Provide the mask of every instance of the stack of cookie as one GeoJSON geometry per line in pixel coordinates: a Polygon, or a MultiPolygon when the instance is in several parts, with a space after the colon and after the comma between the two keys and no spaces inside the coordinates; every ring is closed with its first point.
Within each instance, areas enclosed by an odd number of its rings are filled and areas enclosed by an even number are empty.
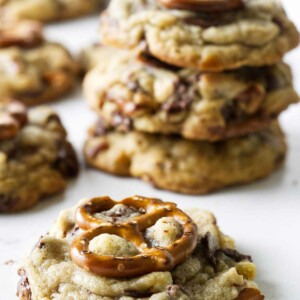
{"type": "Polygon", "coordinates": [[[283,55],[298,45],[300,35],[277,0],[229,0],[195,1],[149,0],[112,0],[101,19],[102,43],[107,46],[127,49],[119,50],[98,46],[93,48],[90,55],[85,58],[89,67],[98,64],[87,75],[84,85],[85,95],[90,105],[101,118],[91,130],[85,146],[86,161],[92,166],[116,174],[143,178],[158,187],[179,192],[194,194],[206,193],[226,186],[254,181],[272,173],[283,161],[286,151],[285,139],[277,121],[277,116],[291,104],[298,101],[298,96],[293,88],[290,68],[282,62],[283,55]]]}

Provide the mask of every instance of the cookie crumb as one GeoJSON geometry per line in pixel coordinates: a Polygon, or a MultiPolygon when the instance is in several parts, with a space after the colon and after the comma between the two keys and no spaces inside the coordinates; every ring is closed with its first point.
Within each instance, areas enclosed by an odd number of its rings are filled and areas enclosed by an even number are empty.
{"type": "Polygon", "coordinates": [[[14,265],[16,262],[13,260],[11,259],[6,261],[5,260],[4,265],[9,266],[14,265]]]}

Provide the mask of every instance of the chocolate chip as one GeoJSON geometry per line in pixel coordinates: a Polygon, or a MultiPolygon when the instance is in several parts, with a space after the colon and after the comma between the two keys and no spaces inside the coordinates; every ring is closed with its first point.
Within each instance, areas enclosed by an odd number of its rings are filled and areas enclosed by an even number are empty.
{"type": "Polygon", "coordinates": [[[174,96],[173,98],[162,105],[162,109],[169,113],[169,114],[176,113],[183,111],[189,108],[193,102],[194,101],[193,92],[191,94],[190,89],[190,82],[189,82],[182,79],[177,81],[174,85],[174,96]]]}
{"type": "Polygon", "coordinates": [[[279,75],[274,72],[270,71],[265,74],[266,85],[266,89],[268,92],[272,91],[277,90],[287,85],[287,80],[285,76],[284,75],[278,76],[279,75]]]}
{"type": "Polygon", "coordinates": [[[117,113],[113,115],[112,121],[112,125],[118,129],[118,130],[126,132],[130,131],[132,128],[132,120],[128,117],[122,115],[118,113],[117,113]]]}
{"type": "Polygon", "coordinates": [[[251,257],[247,255],[244,255],[233,249],[225,248],[216,248],[219,246],[214,243],[214,241],[213,236],[208,232],[201,240],[197,247],[197,250],[201,252],[214,268],[217,266],[218,260],[222,257],[220,256],[224,255],[229,258],[236,262],[239,262],[245,260],[252,261],[251,257]]]}
{"type": "Polygon", "coordinates": [[[181,287],[178,285],[169,285],[167,288],[167,292],[170,297],[174,297],[178,295],[181,291],[181,287]]]}
{"type": "MultiPolygon", "coordinates": [[[[130,206],[121,206],[116,210],[107,211],[106,210],[105,215],[112,218],[112,222],[115,223],[119,221],[119,219],[123,217],[130,220],[130,219],[132,215],[138,213],[142,213],[134,207],[130,206]]],[[[134,226],[136,226],[136,223],[134,222],[130,223],[134,226]]]]}
{"type": "Polygon", "coordinates": [[[45,249],[46,247],[46,246],[45,242],[41,241],[39,241],[39,243],[35,246],[40,249],[45,249]]]}
{"type": "Polygon", "coordinates": [[[140,87],[137,81],[136,80],[130,81],[130,79],[127,83],[127,87],[130,91],[135,92],[139,91],[140,89],[140,87]]]}
{"type": "Polygon", "coordinates": [[[20,299],[25,300],[31,300],[32,298],[32,294],[28,277],[26,271],[23,269],[19,269],[18,274],[21,277],[19,281],[17,291],[17,295],[20,299]]]}
{"type": "Polygon", "coordinates": [[[77,234],[79,230],[79,227],[75,227],[71,234],[71,237],[75,237],[77,234]]]}
{"type": "Polygon", "coordinates": [[[286,26],[285,25],[283,20],[278,17],[274,16],[276,17],[273,17],[272,21],[282,30],[284,30],[286,26]]]}
{"type": "Polygon", "coordinates": [[[75,152],[72,146],[69,142],[65,141],[59,145],[59,146],[57,158],[55,162],[54,163],[54,168],[59,169],[60,173],[67,177],[71,177],[69,178],[75,177],[78,175],[79,169],[77,157],[75,152]]]}
{"type": "Polygon", "coordinates": [[[96,137],[98,136],[102,136],[109,132],[111,130],[104,120],[105,119],[99,118],[94,126],[91,131],[91,134],[96,137]]]}
{"type": "Polygon", "coordinates": [[[226,123],[242,120],[243,116],[243,114],[241,110],[237,107],[237,103],[235,102],[231,102],[229,103],[228,103],[224,106],[221,109],[221,113],[226,123]]]}
{"type": "Polygon", "coordinates": [[[223,248],[222,249],[218,249],[215,254],[216,255],[223,254],[236,262],[240,262],[244,260],[248,260],[248,261],[252,262],[252,260],[251,256],[245,255],[244,255],[233,249],[223,248]]]}
{"type": "Polygon", "coordinates": [[[215,255],[216,251],[218,250],[213,238],[212,234],[209,231],[201,240],[198,246],[198,249],[203,252],[204,255],[212,265],[213,266],[215,267],[217,264],[217,258],[215,255]]]}

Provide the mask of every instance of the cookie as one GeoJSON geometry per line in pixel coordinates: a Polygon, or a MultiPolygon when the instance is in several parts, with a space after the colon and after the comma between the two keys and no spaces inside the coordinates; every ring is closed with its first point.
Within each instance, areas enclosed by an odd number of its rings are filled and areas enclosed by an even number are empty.
{"type": "Polygon", "coordinates": [[[271,66],[255,68],[245,68],[219,73],[203,73],[194,69],[176,68],[145,57],[143,62],[138,60],[131,53],[103,47],[93,47],[85,56],[86,64],[92,66],[98,61],[96,68],[89,72],[85,79],[84,86],[85,97],[90,105],[109,124],[124,130],[124,124],[134,130],[151,133],[178,134],[188,139],[211,141],[218,141],[251,133],[265,128],[270,125],[271,121],[292,103],[297,102],[299,98],[293,87],[291,69],[286,65],[281,63],[271,66]]]}
{"type": "Polygon", "coordinates": [[[84,201],[74,208],[63,211],[48,233],[42,237],[24,262],[23,267],[18,271],[21,277],[18,287],[18,296],[21,300],[52,299],[70,299],[83,300],[87,299],[124,300],[144,299],[155,300],[264,300],[263,296],[255,282],[256,268],[250,257],[238,252],[232,239],[221,232],[212,213],[197,209],[187,212],[180,211],[175,204],[162,202],[156,199],[150,199],[139,196],[135,196],[116,203],[107,196],[84,201]],[[142,275],[126,277],[120,275],[131,271],[125,267],[131,265],[134,270],[144,271],[146,263],[152,258],[151,268],[160,260],[152,255],[152,251],[159,252],[162,258],[167,252],[170,259],[166,264],[170,263],[174,249],[182,247],[187,240],[192,243],[185,251],[187,255],[182,257],[182,261],[169,270],[162,265],[160,271],[151,271],[142,275]],[[104,270],[103,266],[98,270],[91,270],[87,265],[90,256],[108,266],[107,271],[118,277],[102,276],[95,274],[104,270]],[[78,243],[89,250],[79,254],[87,258],[81,267],[73,255],[76,251],[78,243]],[[138,235],[125,237],[127,231],[134,231],[138,235]],[[117,269],[109,268],[116,263],[120,263],[117,269]],[[144,241],[144,246],[138,247],[138,241],[144,241]],[[140,227],[145,229],[142,233],[138,233],[140,227]],[[91,236],[86,240],[82,241],[86,236],[91,236]],[[86,218],[82,211],[88,213],[86,218]],[[140,260],[147,262],[138,264],[140,260]]]}
{"type": "Polygon", "coordinates": [[[299,35],[295,26],[288,18],[279,1],[275,0],[244,0],[241,7],[237,9],[221,10],[215,8],[222,8],[219,2],[233,2],[216,0],[210,1],[196,1],[140,0],[136,1],[126,0],[122,1],[112,0],[108,8],[103,14],[101,20],[101,34],[102,42],[107,45],[124,48],[137,48],[143,53],[149,54],[163,61],[177,66],[198,68],[203,71],[221,71],[225,69],[233,69],[245,66],[259,66],[273,64],[281,60],[285,53],[297,46],[299,42],[299,35]],[[181,7],[174,5],[169,10],[165,2],[171,2],[182,3],[181,7]],[[214,9],[209,10],[204,8],[203,2],[209,3],[210,7],[216,4],[214,9]]]}
{"type": "Polygon", "coordinates": [[[155,135],[137,132],[131,132],[123,133],[107,129],[101,119],[90,131],[90,135],[85,145],[84,152],[88,165],[116,175],[138,177],[160,188],[186,194],[205,194],[228,186],[252,182],[270,175],[282,162],[285,156],[286,148],[284,136],[277,124],[263,131],[252,134],[248,136],[215,143],[185,140],[176,136],[169,136],[155,135]]]}
{"type": "Polygon", "coordinates": [[[62,45],[45,41],[43,37],[42,26],[38,23],[30,21],[23,21],[19,23],[11,22],[0,25],[0,51],[1,71],[0,94],[0,99],[11,98],[15,98],[23,102],[27,105],[34,105],[51,101],[58,99],[73,89],[77,82],[80,69],[78,63],[62,45]]]}
{"type": "Polygon", "coordinates": [[[121,53],[126,53],[123,51],[121,51],[117,49],[103,46],[101,43],[97,43],[90,46],[83,48],[79,56],[82,67],[85,73],[86,72],[87,72],[94,68],[98,63],[105,64],[109,64],[110,60],[115,57],[117,58],[119,57],[121,53]]]}
{"type": "Polygon", "coordinates": [[[52,21],[69,19],[78,17],[94,12],[100,11],[101,6],[106,1],[102,0],[33,0],[2,0],[0,3],[0,14],[1,18],[5,20],[9,19],[17,20],[30,19],[43,22],[50,22],[52,21]]]}
{"type": "Polygon", "coordinates": [[[16,101],[0,101],[0,212],[14,212],[24,210],[32,206],[45,197],[62,192],[66,187],[67,179],[75,177],[78,172],[78,164],[75,152],[71,144],[66,140],[66,132],[57,114],[47,107],[34,108],[27,114],[24,106],[16,101]],[[3,122],[4,118],[6,115],[6,122],[3,122]]]}

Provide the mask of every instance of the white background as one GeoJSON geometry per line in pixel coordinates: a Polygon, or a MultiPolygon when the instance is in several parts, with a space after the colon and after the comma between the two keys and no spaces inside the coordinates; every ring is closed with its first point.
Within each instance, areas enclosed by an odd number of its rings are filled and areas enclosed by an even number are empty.
{"type": "MultiPolygon", "coordinates": [[[[217,216],[219,225],[223,231],[236,239],[238,248],[242,253],[251,254],[258,268],[258,274],[257,281],[264,292],[267,300],[300,300],[300,137],[300,105],[295,105],[282,115],[281,122],[287,137],[290,149],[287,161],[284,167],[266,180],[246,186],[229,189],[207,196],[192,197],[157,190],[138,180],[117,178],[106,174],[86,169],[82,160],[82,148],[85,138],[87,128],[91,125],[95,118],[94,114],[89,110],[81,95],[81,91],[76,91],[66,99],[52,105],[60,114],[65,125],[69,132],[69,137],[77,149],[82,165],[81,175],[78,179],[70,183],[69,188],[63,195],[44,201],[29,211],[14,215],[0,215],[0,300],[7,300],[16,299],[15,295],[17,281],[16,270],[22,259],[37,241],[40,235],[44,234],[62,209],[72,206],[82,198],[100,195],[109,195],[115,199],[119,199],[136,194],[161,198],[165,200],[177,202],[181,207],[198,207],[213,211],[217,216]]],[[[53,40],[61,41],[76,53],[83,47],[97,40],[98,17],[96,16],[74,21],[47,26],[47,36],[53,40]]],[[[296,87],[300,93],[300,48],[287,56],[285,60],[293,66],[296,87]]],[[[284,0],[285,4],[291,18],[300,26],[300,6],[298,1],[292,0],[284,0]]]]}

